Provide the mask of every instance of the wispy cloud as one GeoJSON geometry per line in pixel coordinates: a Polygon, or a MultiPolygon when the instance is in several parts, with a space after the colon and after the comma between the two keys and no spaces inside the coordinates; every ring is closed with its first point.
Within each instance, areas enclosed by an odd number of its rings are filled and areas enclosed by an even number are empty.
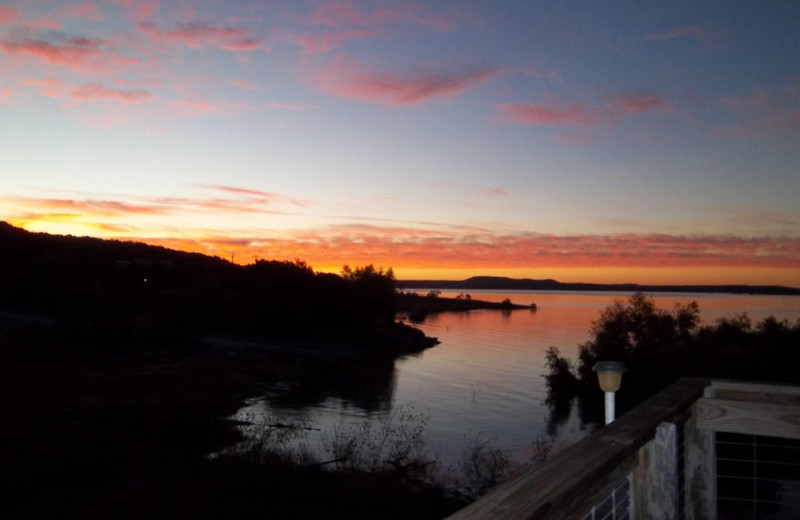
{"type": "Polygon", "coordinates": [[[159,205],[138,203],[104,199],[74,198],[47,198],[25,197],[5,197],[1,200],[6,204],[25,208],[29,210],[43,210],[50,214],[60,215],[62,217],[66,215],[90,215],[96,217],[108,217],[124,215],[157,214],[167,213],[169,208],[159,205]]]}
{"type": "Polygon", "coordinates": [[[648,40],[655,41],[686,40],[684,39],[696,40],[703,44],[706,48],[713,49],[721,48],[729,46],[731,39],[727,30],[707,25],[687,25],[669,29],[659,32],[646,34],[644,38],[648,40]]]}
{"type": "Polygon", "coordinates": [[[420,27],[439,32],[445,32],[453,29],[461,22],[456,14],[444,15],[433,13],[426,6],[409,3],[404,3],[388,7],[384,6],[371,9],[360,8],[349,1],[333,0],[324,2],[311,11],[306,21],[307,30],[283,31],[280,38],[300,47],[305,54],[315,54],[329,52],[338,48],[349,41],[376,38],[385,38],[389,33],[400,31],[402,27],[420,27]]]}
{"type": "MultiPolygon", "coordinates": [[[[721,98],[720,102],[734,119],[732,123],[714,128],[711,132],[712,137],[737,140],[780,140],[796,138],[800,133],[800,91],[794,92],[791,88],[770,90],[765,88],[761,88],[740,94],[732,94],[721,98]]],[[[798,145],[794,142],[795,150],[798,145]]]]}
{"type": "Polygon", "coordinates": [[[20,95],[18,92],[10,88],[4,87],[0,87],[0,103],[10,103],[12,100],[20,95]]]}
{"type": "MultiPolygon", "coordinates": [[[[783,112],[772,112],[737,123],[713,129],[710,133],[712,137],[735,140],[780,140],[800,136],[800,108],[783,112]]],[[[798,149],[795,141],[793,149],[798,149]]]]}
{"type": "Polygon", "coordinates": [[[155,99],[154,95],[148,91],[139,89],[135,90],[127,90],[110,88],[100,83],[91,83],[80,87],[71,93],[71,97],[76,100],[83,101],[120,101],[126,103],[138,103],[155,99]]]}
{"type": "Polygon", "coordinates": [[[179,116],[186,117],[218,116],[227,115],[236,112],[246,110],[253,110],[252,106],[245,103],[234,102],[196,100],[190,100],[189,99],[172,102],[171,106],[173,113],[179,116]]]}
{"type": "Polygon", "coordinates": [[[498,105],[501,115],[501,119],[508,122],[532,125],[562,125],[584,127],[599,121],[600,109],[581,103],[567,103],[560,101],[548,101],[550,102],[536,103],[528,102],[498,105]]]}
{"type": "Polygon", "coordinates": [[[221,185],[198,185],[207,194],[200,196],[182,197],[153,196],[105,198],[95,196],[91,194],[66,194],[60,197],[12,196],[0,196],[0,206],[5,207],[8,214],[26,215],[27,219],[33,219],[32,215],[42,215],[41,219],[47,220],[47,215],[59,215],[61,219],[66,215],[71,215],[86,222],[116,220],[123,221],[129,218],[144,215],[156,215],[176,217],[181,215],[212,214],[225,215],[258,214],[285,214],[289,208],[295,209],[307,206],[309,202],[275,193],[259,190],[221,185]]]}
{"type": "Polygon", "coordinates": [[[295,38],[295,43],[300,46],[305,53],[310,54],[316,54],[331,51],[346,42],[352,40],[374,38],[379,34],[375,31],[366,29],[345,29],[347,30],[327,31],[317,34],[303,34],[295,38]]]}
{"type": "Polygon", "coordinates": [[[36,59],[45,64],[65,67],[80,74],[96,74],[134,65],[141,64],[139,59],[117,53],[108,42],[100,38],[93,38],[78,36],[74,36],[58,31],[35,32],[29,31],[17,31],[0,41],[0,50],[11,56],[21,58],[27,57],[36,59]]]}
{"type": "Polygon", "coordinates": [[[13,24],[17,22],[19,18],[19,11],[15,8],[11,6],[0,5],[0,24],[8,25],[13,24]]]}
{"type": "Polygon", "coordinates": [[[436,14],[431,12],[422,5],[403,3],[389,7],[384,6],[376,8],[370,11],[357,9],[352,2],[341,0],[325,1],[311,13],[310,19],[312,24],[333,28],[339,28],[356,26],[365,27],[373,27],[393,23],[404,23],[428,27],[440,31],[447,31],[453,29],[457,24],[457,17],[436,14]]]}
{"type": "Polygon", "coordinates": [[[509,195],[509,192],[500,188],[489,186],[483,186],[465,183],[445,182],[428,182],[424,184],[431,187],[448,191],[459,191],[482,196],[495,197],[504,197],[509,195]]]}
{"type": "Polygon", "coordinates": [[[269,109],[280,110],[299,111],[312,110],[318,108],[318,106],[308,103],[289,103],[271,102],[267,102],[262,105],[269,109]]]}
{"type": "Polygon", "coordinates": [[[299,199],[287,197],[281,194],[259,190],[237,187],[222,185],[198,185],[201,187],[207,189],[237,196],[243,196],[255,202],[268,204],[287,203],[296,206],[304,207],[307,203],[299,199]]]}
{"type": "Polygon", "coordinates": [[[508,122],[529,125],[568,126],[584,128],[612,123],[623,117],[650,112],[666,112],[670,110],[660,97],[653,93],[643,91],[628,90],[603,94],[595,103],[579,102],[567,102],[554,96],[546,96],[542,101],[501,104],[497,106],[500,120],[508,122]]]}
{"type": "Polygon", "coordinates": [[[252,51],[261,47],[261,43],[258,39],[250,37],[247,30],[243,28],[226,27],[203,22],[181,23],[170,29],[161,28],[152,22],[144,21],[138,24],[139,28],[150,37],[163,41],[180,43],[194,49],[200,49],[211,46],[234,51],[252,51]]]}
{"type": "Polygon", "coordinates": [[[84,3],[72,5],[67,5],[62,7],[59,12],[59,16],[70,18],[76,18],[93,21],[102,21],[106,19],[105,15],[101,13],[96,3],[90,2],[84,2],[84,3]]]}
{"type": "Polygon", "coordinates": [[[382,72],[370,70],[351,60],[338,60],[329,65],[320,72],[317,78],[318,83],[322,89],[331,94],[366,101],[379,102],[395,106],[421,103],[437,98],[455,95],[488,80],[498,74],[498,68],[485,65],[472,65],[452,67],[443,66],[439,68],[429,67],[423,70],[403,73],[395,72],[382,72]]]}
{"type": "Polygon", "coordinates": [[[623,92],[612,93],[607,96],[613,108],[620,108],[626,112],[637,113],[660,111],[666,110],[667,107],[661,98],[651,92],[641,91],[621,91],[623,92]]]}
{"type": "Polygon", "coordinates": [[[151,18],[154,12],[158,10],[159,6],[159,2],[156,0],[112,0],[113,2],[124,5],[127,11],[132,18],[138,21],[147,20],[151,18]]]}
{"type": "Polygon", "coordinates": [[[16,34],[3,40],[0,46],[6,53],[14,55],[30,55],[52,64],[74,67],[81,67],[102,55],[102,40],[95,38],[72,37],[62,33],[52,33],[49,39],[30,35],[16,34]]]}

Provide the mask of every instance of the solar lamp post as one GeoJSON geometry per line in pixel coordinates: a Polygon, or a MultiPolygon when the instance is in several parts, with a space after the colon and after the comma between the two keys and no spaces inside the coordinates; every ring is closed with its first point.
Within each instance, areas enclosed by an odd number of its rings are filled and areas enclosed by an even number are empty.
{"type": "Polygon", "coordinates": [[[622,362],[606,361],[596,362],[592,370],[597,372],[599,385],[601,389],[605,392],[605,424],[609,424],[615,420],[615,392],[620,388],[623,373],[627,371],[626,367],[622,362]]]}

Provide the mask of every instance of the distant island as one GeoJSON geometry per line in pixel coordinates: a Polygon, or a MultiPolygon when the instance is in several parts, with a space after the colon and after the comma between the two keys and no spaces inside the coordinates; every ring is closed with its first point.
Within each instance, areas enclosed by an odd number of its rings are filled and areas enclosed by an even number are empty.
{"type": "Polygon", "coordinates": [[[438,280],[405,280],[397,281],[398,288],[403,290],[420,289],[459,290],[526,290],[549,291],[603,291],[636,292],[718,293],[735,294],[783,295],[800,296],[800,288],[766,285],[647,285],[631,283],[619,284],[569,283],[559,282],[552,279],[516,279],[505,277],[483,276],[476,276],[460,281],[438,280]]]}

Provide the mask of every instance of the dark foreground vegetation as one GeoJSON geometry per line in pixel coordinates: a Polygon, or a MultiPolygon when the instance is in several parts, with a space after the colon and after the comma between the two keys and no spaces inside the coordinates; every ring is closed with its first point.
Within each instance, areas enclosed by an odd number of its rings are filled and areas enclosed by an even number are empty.
{"type": "Polygon", "coordinates": [[[618,411],[624,412],[683,376],[800,384],[800,320],[794,323],[769,317],[754,325],[745,314],[719,320],[713,324],[700,326],[700,310],[697,304],[677,305],[671,310],[658,309],[652,298],[638,292],[625,301],[618,301],[604,310],[593,325],[591,340],[580,346],[577,361],[561,357],[557,348],[551,347],[547,354],[547,369],[548,403],[551,408],[551,429],[566,419],[576,397],[581,419],[585,422],[600,422],[602,418],[602,395],[592,368],[597,361],[622,361],[627,367],[621,389],[617,393],[618,411]]]}
{"type": "Polygon", "coordinates": [[[1,518],[226,518],[244,515],[274,518],[315,518],[323,515],[356,518],[440,518],[463,504],[421,478],[411,460],[398,460],[369,472],[354,466],[333,472],[325,460],[300,464],[294,460],[231,451],[208,457],[242,439],[237,426],[226,419],[250,396],[276,390],[289,402],[310,403],[334,394],[369,411],[390,400],[395,359],[404,353],[418,351],[436,343],[414,328],[395,322],[393,273],[372,267],[344,268],[341,275],[317,274],[301,261],[291,263],[262,261],[242,267],[221,259],[132,243],[29,233],[0,222],[0,416],[1,518]]]}
{"type": "Polygon", "coordinates": [[[237,265],[216,257],[182,252],[136,243],[31,233],[0,222],[0,270],[4,287],[0,296],[0,308],[45,313],[72,327],[82,343],[100,341],[104,352],[123,343],[162,342],[176,336],[195,335],[199,332],[224,333],[352,345],[374,350],[395,351],[421,350],[435,343],[417,330],[395,322],[394,276],[392,272],[370,266],[352,269],[346,266],[340,275],[315,272],[303,262],[258,261],[249,265],[237,265]],[[105,337],[114,337],[114,345],[105,344],[105,337]]]}

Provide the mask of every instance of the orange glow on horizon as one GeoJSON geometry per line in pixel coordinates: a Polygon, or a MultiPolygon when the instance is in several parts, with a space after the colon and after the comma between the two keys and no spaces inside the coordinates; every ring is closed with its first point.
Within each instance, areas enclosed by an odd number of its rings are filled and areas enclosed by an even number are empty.
{"type": "Polygon", "coordinates": [[[657,235],[559,236],[536,235],[516,237],[492,237],[471,243],[457,236],[428,238],[424,231],[397,238],[390,229],[344,230],[326,233],[309,231],[276,238],[252,238],[218,234],[202,236],[189,229],[184,234],[165,238],[142,237],[118,229],[115,225],[82,218],[75,214],[9,219],[11,224],[31,231],[136,241],[184,251],[216,256],[240,264],[249,264],[259,259],[287,261],[303,260],[317,272],[339,273],[344,265],[358,266],[370,264],[393,270],[398,280],[461,280],[480,275],[515,278],[552,279],[562,282],[709,285],[730,284],[800,286],[800,271],[796,252],[800,246],[799,240],[747,239],[726,237],[690,238],[657,235]]]}
{"type": "Polygon", "coordinates": [[[776,285],[800,288],[800,270],[793,268],[723,267],[717,266],[665,267],[656,265],[651,267],[586,267],[582,266],[568,267],[557,265],[550,267],[527,267],[487,266],[479,262],[473,266],[463,265],[444,267],[440,265],[404,265],[401,258],[366,255],[359,251],[351,251],[352,259],[333,263],[324,255],[310,255],[301,248],[279,257],[271,256],[264,251],[256,252],[250,247],[230,247],[212,250],[197,247],[197,243],[191,240],[146,240],[151,244],[221,257],[244,265],[252,263],[257,259],[289,261],[304,260],[317,272],[340,273],[344,265],[357,266],[371,264],[377,267],[391,268],[398,280],[463,280],[475,276],[493,276],[524,279],[551,279],[567,283],[594,283],[601,284],[628,283],[662,285],[723,285],[727,284],[764,285],[776,285]]]}

